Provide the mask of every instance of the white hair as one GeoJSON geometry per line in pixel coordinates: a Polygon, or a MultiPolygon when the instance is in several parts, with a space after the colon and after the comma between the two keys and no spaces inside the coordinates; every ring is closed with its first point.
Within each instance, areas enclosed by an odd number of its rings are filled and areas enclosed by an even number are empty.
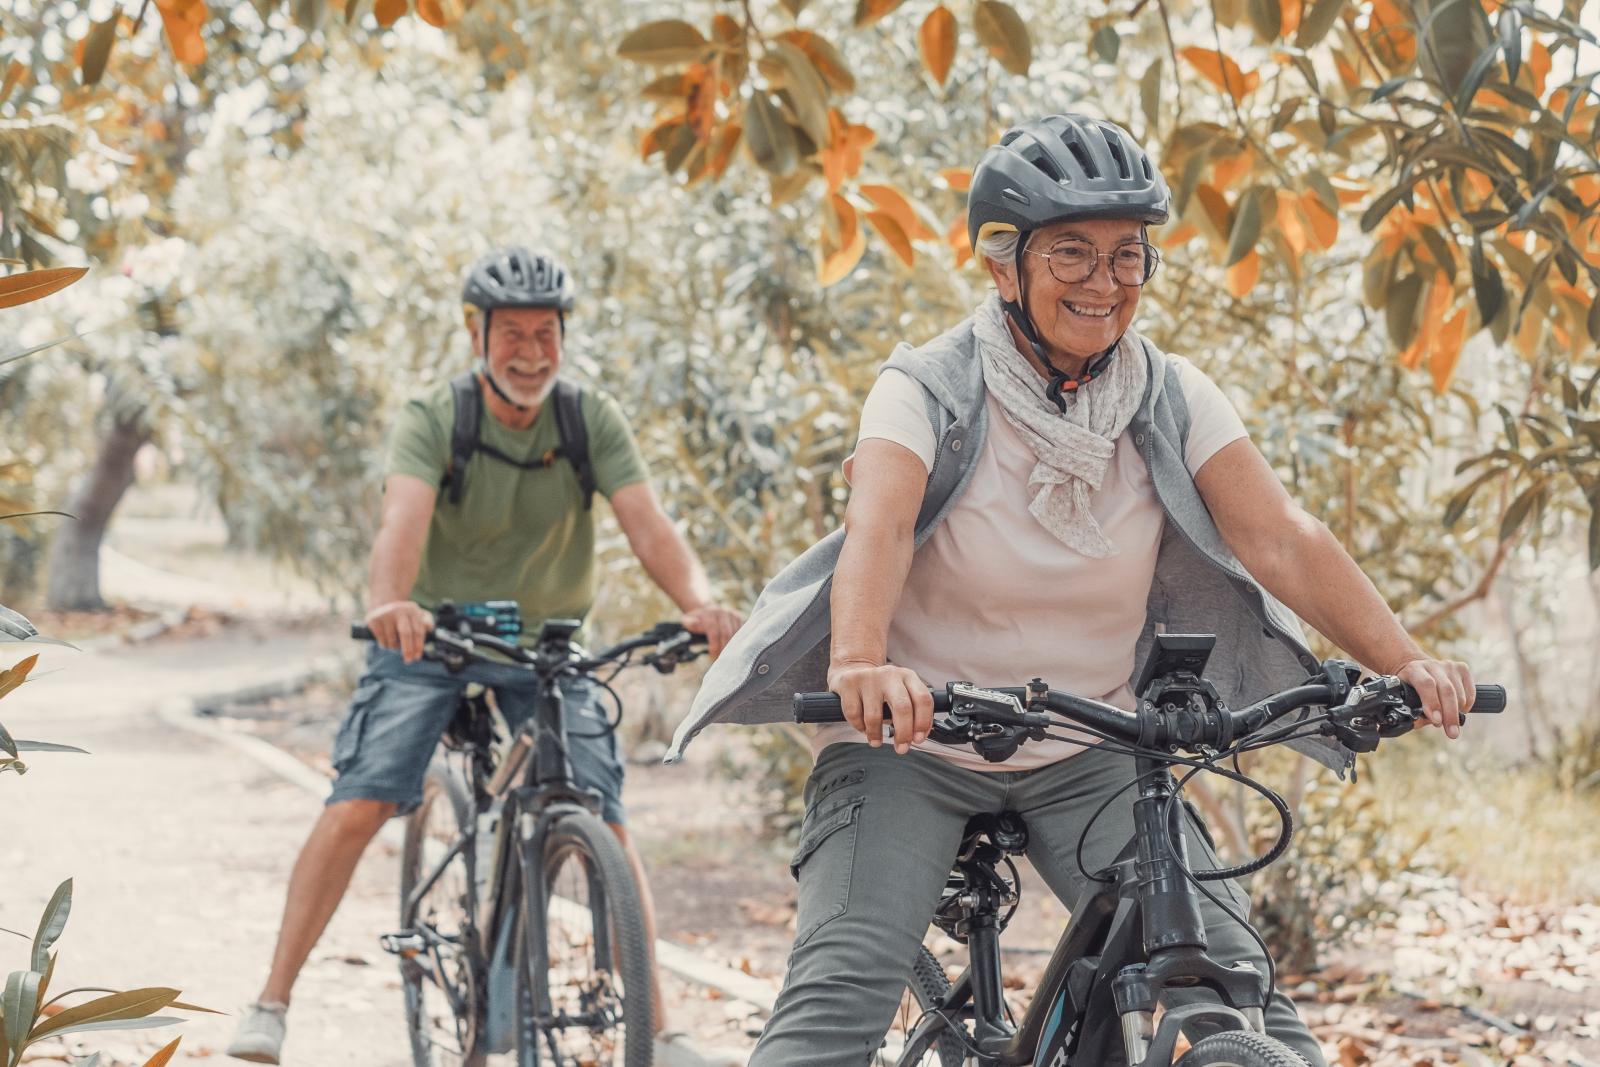
{"type": "Polygon", "coordinates": [[[1003,267],[1014,268],[1018,243],[1021,235],[1017,230],[997,230],[980,237],[976,249],[979,255],[1003,267]]]}

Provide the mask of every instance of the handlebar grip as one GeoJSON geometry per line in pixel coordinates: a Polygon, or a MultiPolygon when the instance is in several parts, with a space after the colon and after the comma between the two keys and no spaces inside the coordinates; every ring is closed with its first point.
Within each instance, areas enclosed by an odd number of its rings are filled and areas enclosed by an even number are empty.
{"type": "Polygon", "coordinates": [[[1471,710],[1471,714],[1484,713],[1498,714],[1505,710],[1507,698],[1505,687],[1497,685],[1480,685],[1475,687],[1475,697],[1474,704],[1471,710]]]}
{"type": "Polygon", "coordinates": [[[845,722],[840,696],[831,692],[814,692],[812,693],[795,693],[792,703],[794,721],[798,723],[816,724],[845,722]]]}
{"type": "Polygon", "coordinates": [[[363,623],[353,623],[350,624],[350,635],[352,639],[372,641],[376,639],[370,628],[363,623]]]}

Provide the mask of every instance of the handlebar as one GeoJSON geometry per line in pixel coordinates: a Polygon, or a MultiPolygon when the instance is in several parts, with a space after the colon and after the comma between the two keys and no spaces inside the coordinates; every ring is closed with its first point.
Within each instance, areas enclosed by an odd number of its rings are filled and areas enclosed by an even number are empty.
{"type": "MultiPolygon", "coordinates": [[[[679,664],[698,657],[707,647],[706,635],[687,630],[676,622],[663,622],[640,634],[622,641],[594,655],[583,655],[576,644],[564,640],[558,660],[563,667],[580,672],[588,672],[617,661],[640,648],[655,646],[655,651],[644,658],[646,663],[668,674],[679,664]]],[[[484,661],[483,649],[491,650],[522,666],[538,667],[542,662],[537,646],[531,649],[494,635],[476,631],[466,632],[435,626],[428,636],[424,657],[444,662],[456,661],[463,667],[467,661],[484,661]]],[[[351,622],[350,634],[353,639],[375,641],[376,637],[368,626],[361,622],[351,622]]]]}
{"type": "MultiPolygon", "coordinates": [[[[936,719],[929,736],[944,743],[968,743],[989,759],[1005,759],[1023,741],[1044,739],[1046,729],[1061,725],[1055,715],[1128,744],[1166,752],[1224,750],[1243,742],[1290,713],[1312,707],[1328,707],[1329,716],[1322,728],[1356,750],[1371,750],[1380,736],[1395,736],[1408,731],[1420,712],[1421,700],[1414,688],[1392,676],[1381,676],[1353,686],[1334,686],[1326,676],[1270,696],[1244,709],[1226,710],[1219,702],[1205,700],[1198,691],[1185,690],[1186,704],[1165,703],[1159,708],[1144,700],[1134,713],[1103,702],[1049,689],[1039,680],[1026,687],[979,688],[965,683],[950,683],[943,691],[931,689],[936,719]]],[[[815,724],[845,722],[840,698],[832,692],[796,693],[792,710],[796,722],[815,724]]],[[[1500,713],[1506,707],[1506,692],[1500,685],[1476,686],[1473,713],[1500,713]]]]}

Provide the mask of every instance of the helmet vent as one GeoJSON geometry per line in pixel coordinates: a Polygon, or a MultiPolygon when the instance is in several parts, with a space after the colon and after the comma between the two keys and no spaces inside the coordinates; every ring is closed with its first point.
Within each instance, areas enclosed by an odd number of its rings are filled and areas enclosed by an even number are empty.
{"type": "Polygon", "coordinates": [[[1088,153],[1082,144],[1074,140],[1066,142],[1066,146],[1078,163],[1085,176],[1091,179],[1101,177],[1088,153]]]}
{"type": "Polygon", "coordinates": [[[1115,137],[1107,136],[1106,141],[1107,147],[1118,169],[1118,176],[1125,180],[1129,179],[1133,176],[1125,153],[1119,139],[1115,137]]]}

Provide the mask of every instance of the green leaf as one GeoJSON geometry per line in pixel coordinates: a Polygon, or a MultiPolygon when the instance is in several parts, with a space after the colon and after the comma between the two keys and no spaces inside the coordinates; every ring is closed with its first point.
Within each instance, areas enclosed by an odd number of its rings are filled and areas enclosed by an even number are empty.
{"type": "Polygon", "coordinates": [[[27,1043],[29,1030],[32,1026],[37,1009],[37,990],[43,974],[33,971],[16,971],[9,974],[3,993],[0,997],[0,1010],[4,1016],[4,1034],[13,1058],[19,1057],[27,1043]]]}
{"type": "Polygon", "coordinates": [[[91,754],[86,750],[75,746],[50,742],[42,742],[19,739],[14,742],[19,751],[59,752],[83,754],[91,754]]]}
{"type": "MultiPolygon", "coordinates": [[[[104,996],[64,1010],[39,1024],[30,1037],[35,1040],[54,1033],[71,1031],[101,1024],[123,1022],[145,1018],[170,1005],[180,994],[180,990],[162,987],[148,987],[104,996]]],[[[106,1026],[107,1030],[119,1027],[106,1026]]]]}
{"type": "Polygon", "coordinates": [[[765,91],[758,89],[751,97],[746,106],[744,117],[745,140],[758,165],[771,174],[782,176],[792,173],[798,162],[798,147],[794,132],[765,91]]]}
{"type": "Polygon", "coordinates": [[[1439,173],[1446,168],[1439,167],[1409,176],[1376,198],[1363,214],[1360,221],[1360,227],[1363,232],[1370,232],[1397,203],[1404,199],[1408,206],[1412,205],[1412,191],[1417,184],[1439,173]]]}
{"type": "Polygon", "coordinates": [[[1425,289],[1423,277],[1413,274],[1399,280],[1392,286],[1385,308],[1386,324],[1390,338],[1397,349],[1404,349],[1410,345],[1415,336],[1418,324],[1417,317],[1422,295],[1425,289]]]}
{"type": "Polygon", "coordinates": [[[1600,506],[1592,506],[1588,534],[1588,553],[1591,572],[1600,570],[1600,506]]]}
{"type": "MultiPolygon", "coordinates": [[[[72,1033],[150,1029],[176,1025],[185,1020],[174,1016],[141,1016],[141,1017],[95,1021],[52,1030],[39,1036],[59,1037],[72,1033]]],[[[53,1023],[61,1017],[57,1016],[53,1023]]]]}
{"type": "Polygon", "coordinates": [[[32,956],[32,969],[42,973],[47,969],[49,962],[49,951],[63,931],[70,914],[73,883],[70,878],[62,882],[55,891],[41,918],[33,943],[32,956]]]}
{"type": "Polygon", "coordinates": [[[1279,0],[1248,0],[1247,13],[1258,39],[1264,43],[1272,43],[1280,36],[1282,24],[1282,14],[1279,0]]]}
{"type": "Polygon", "coordinates": [[[1345,6],[1346,0],[1316,0],[1310,10],[1305,16],[1296,34],[1295,45],[1302,49],[1309,49],[1321,41],[1331,28],[1345,6]]]}
{"type": "Polygon", "coordinates": [[[1413,75],[1402,75],[1387,80],[1373,90],[1369,99],[1369,103],[1376,103],[1385,99],[1410,82],[1424,80],[1413,75]]]}
{"type": "Polygon", "coordinates": [[[1175,214],[1182,216],[1191,200],[1206,162],[1205,158],[1197,152],[1189,158],[1185,165],[1181,180],[1175,196],[1174,204],[1175,214]]]}
{"type": "Polygon", "coordinates": [[[789,12],[792,17],[798,17],[810,1],[808,0],[781,0],[782,6],[789,12]]]}
{"type": "Polygon", "coordinates": [[[1442,520],[1443,526],[1448,529],[1454,527],[1464,513],[1475,493],[1486,483],[1504,474],[1504,469],[1496,468],[1482,473],[1464,488],[1453,495],[1447,505],[1442,520]]]}
{"type": "Polygon", "coordinates": [[[1310,171],[1305,176],[1306,184],[1315,192],[1320,203],[1328,211],[1335,214],[1339,212],[1340,205],[1337,193],[1328,177],[1320,171],[1310,171]]]}
{"type": "Polygon", "coordinates": [[[1592,302],[1586,319],[1587,330],[1592,340],[1600,344],[1600,293],[1592,302]]]}
{"type": "Polygon", "coordinates": [[[668,19],[644,24],[626,35],[617,48],[617,56],[631,61],[655,65],[662,65],[699,60],[710,45],[694,26],[682,20],[668,19]]]}
{"type": "Polygon", "coordinates": [[[1521,60],[1521,17],[1516,8],[1508,5],[1502,9],[1498,25],[1500,47],[1503,51],[1508,80],[1515,84],[1520,68],[1521,60]]]}
{"type": "Polygon", "coordinates": [[[26,357],[31,355],[84,336],[83,332],[69,335],[0,356],[0,366],[26,357]]]}
{"type": "Polygon", "coordinates": [[[826,84],[809,57],[798,47],[787,41],[777,41],[771,47],[771,53],[783,70],[783,88],[788,92],[801,126],[816,146],[827,145],[830,135],[826,84]]]}
{"type": "Polygon", "coordinates": [[[1457,263],[1449,242],[1437,228],[1427,225],[1422,225],[1417,227],[1422,239],[1435,261],[1445,272],[1448,278],[1453,281],[1457,272],[1457,263]]]}
{"type": "Polygon", "coordinates": [[[1092,37],[1091,46],[1100,59],[1108,63],[1115,62],[1120,48],[1120,36],[1112,26],[1102,26],[1092,37]]]}
{"type": "MultiPolygon", "coordinates": [[[[1519,431],[1517,421],[1510,411],[1504,404],[1496,403],[1495,408],[1502,420],[1504,431],[1512,449],[1517,451],[1521,448],[1519,431]]],[[[1519,460],[1523,458],[1518,456],[1519,460]]]]}
{"type": "Polygon", "coordinates": [[[979,0],[973,16],[973,28],[979,40],[1008,72],[1019,75],[1027,75],[1031,63],[1032,51],[1031,40],[1026,24],[1014,8],[1000,0],[979,0]]]}
{"type": "Polygon", "coordinates": [[[1477,92],[1485,76],[1499,53],[1500,46],[1497,40],[1481,52],[1470,68],[1453,98],[1453,104],[1458,115],[1466,115],[1477,92]]]}
{"type": "Polygon", "coordinates": [[[110,18],[93,26],[86,41],[80,76],[82,86],[92,86],[99,82],[103,74],[116,37],[119,14],[115,10],[110,18]]]}
{"type": "Polygon", "coordinates": [[[1231,231],[1224,266],[1231,266],[1245,258],[1254,248],[1262,230],[1263,201],[1272,191],[1264,187],[1256,186],[1247,191],[1238,204],[1231,231]]]}
{"type": "Polygon", "coordinates": [[[904,0],[857,0],[853,23],[859,29],[880,19],[893,11],[902,4],[904,0]]]}
{"type": "Polygon", "coordinates": [[[1157,57],[1140,79],[1140,96],[1142,110],[1147,123],[1147,134],[1154,134],[1159,127],[1160,101],[1160,94],[1162,71],[1164,61],[1162,57],[1157,57]]]}
{"type": "Polygon", "coordinates": [[[1524,523],[1535,504],[1539,503],[1547,491],[1547,481],[1542,479],[1520,493],[1508,508],[1502,520],[1498,537],[1503,542],[1510,539],[1524,523]]]}
{"type": "Polygon", "coordinates": [[[1505,303],[1505,289],[1498,268],[1483,255],[1480,245],[1476,245],[1470,258],[1474,290],[1481,321],[1485,324],[1492,324],[1505,303]]]}

